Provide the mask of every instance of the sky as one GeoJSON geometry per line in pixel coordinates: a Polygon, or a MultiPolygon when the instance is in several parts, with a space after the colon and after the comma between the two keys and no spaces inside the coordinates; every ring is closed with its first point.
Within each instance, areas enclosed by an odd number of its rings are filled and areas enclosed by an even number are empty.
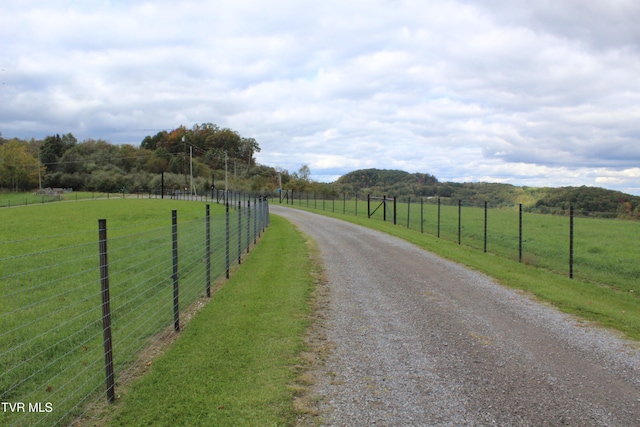
{"type": "Polygon", "coordinates": [[[52,134],[73,133],[79,141],[90,138],[138,146],[146,135],[201,123],[213,123],[256,139],[262,151],[256,155],[258,163],[294,171],[308,164],[313,180],[329,182],[350,171],[366,168],[393,169],[434,174],[440,181],[507,183],[520,186],[598,186],[640,195],[640,2],[636,0],[312,0],[156,1],[118,0],[3,0],[0,4],[0,131],[5,138],[39,139],[52,134]]]}

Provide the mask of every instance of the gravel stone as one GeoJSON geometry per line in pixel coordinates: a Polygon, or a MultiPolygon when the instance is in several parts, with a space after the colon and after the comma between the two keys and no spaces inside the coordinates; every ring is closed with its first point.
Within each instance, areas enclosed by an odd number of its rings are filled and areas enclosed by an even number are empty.
{"type": "Polygon", "coordinates": [[[434,255],[400,239],[356,225],[303,211],[271,205],[271,212],[285,217],[316,241],[321,253],[327,280],[329,302],[323,314],[326,337],[333,351],[319,367],[312,393],[318,397],[319,422],[330,426],[640,426],[640,354],[637,343],[625,340],[616,334],[560,312],[517,291],[502,287],[486,276],[434,255]]]}

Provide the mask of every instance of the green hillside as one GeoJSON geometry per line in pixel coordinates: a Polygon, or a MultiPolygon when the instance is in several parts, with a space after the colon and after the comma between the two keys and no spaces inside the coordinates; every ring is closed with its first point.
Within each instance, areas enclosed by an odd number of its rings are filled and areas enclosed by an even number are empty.
{"type": "Polygon", "coordinates": [[[426,173],[410,173],[399,170],[364,169],[351,172],[341,177],[331,185],[336,192],[341,193],[382,196],[394,196],[404,199],[409,198],[440,197],[443,203],[457,203],[460,199],[464,205],[481,206],[486,202],[492,207],[507,207],[522,204],[525,211],[558,214],[566,214],[572,205],[576,213],[582,215],[596,216],[640,218],[640,197],[602,188],[585,186],[552,188],[520,187],[508,184],[492,183],[465,183],[441,182],[433,175],[426,173]]]}

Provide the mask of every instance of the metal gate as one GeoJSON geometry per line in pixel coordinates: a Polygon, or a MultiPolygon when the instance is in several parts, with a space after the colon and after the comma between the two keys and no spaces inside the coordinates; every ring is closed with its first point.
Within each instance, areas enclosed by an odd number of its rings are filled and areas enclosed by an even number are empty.
{"type": "Polygon", "coordinates": [[[368,218],[371,218],[380,207],[383,207],[383,220],[387,222],[387,214],[389,213],[392,217],[394,225],[396,222],[396,197],[390,198],[385,195],[381,198],[382,197],[374,197],[367,195],[368,218]],[[371,203],[372,199],[374,202],[374,208],[372,212],[371,208],[371,203]],[[392,201],[392,208],[388,206],[392,201]]]}

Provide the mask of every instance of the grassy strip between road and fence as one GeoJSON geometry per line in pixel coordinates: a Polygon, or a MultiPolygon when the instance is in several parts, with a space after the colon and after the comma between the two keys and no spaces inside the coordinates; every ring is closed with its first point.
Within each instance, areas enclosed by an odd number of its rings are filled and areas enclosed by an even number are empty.
{"type": "Polygon", "coordinates": [[[277,216],[272,218],[269,229],[245,263],[194,317],[186,326],[177,341],[162,355],[152,362],[148,372],[138,381],[122,391],[113,408],[113,415],[106,425],[113,426],[147,425],[162,426],[281,426],[294,424],[297,413],[293,405],[297,367],[301,364],[300,353],[304,348],[303,337],[310,323],[310,300],[314,284],[309,243],[290,223],[277,216]]]}
{"type": "Polygon", "coordinates": [[[511,259],[480,251],[470,246],[462,245],[408,228],[404,226],[360,216],[320,210],[294,205],[293,208],[304,210],[343,220],[377,230],[403,239],[436,254],[486,274],[505,286],[525,291],[541,300],[549,303],[566,313],[572,314],[600,325],[620,331],[628,338],[638,341],[640,337],[640,295],[632,289],[639,284],[629,284],[631,291],[617,289],[558,274],[547,269],[534,266],[511,259]]]}

